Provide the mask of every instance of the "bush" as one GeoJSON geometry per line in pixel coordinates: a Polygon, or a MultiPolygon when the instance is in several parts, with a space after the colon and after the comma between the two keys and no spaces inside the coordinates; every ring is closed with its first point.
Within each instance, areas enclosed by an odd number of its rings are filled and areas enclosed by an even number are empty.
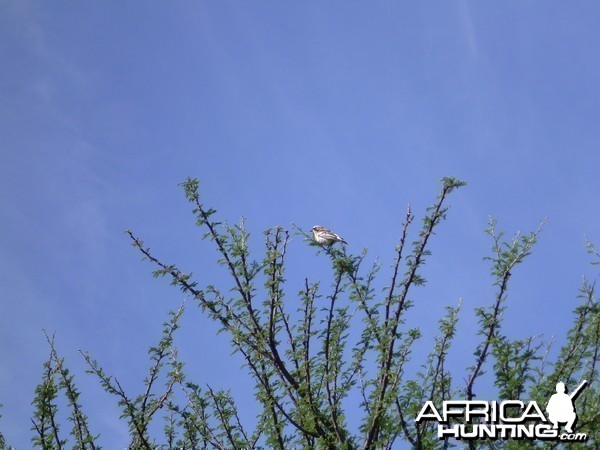
{"type": "MultiPolygon", "coordinates": [[[[242,223],[232,226],[216,221],[216,211],[203,205],[195,178],[183,183],[186,198],[191,202],[198,226],[219,251],[219,263],[229,273],[232,290],[226,293],[209,284],[200,287],[191,275],[157,258],[132,231],[127,231],[135,248],[156,267],[155,277],[166,277],[199,304],[206,315],[228,336],[235,351],[241,354],[253,383],[259,416],[255,429],[246,428],[229,391],[200,386],[187,378],[183,362],[179,361],[173,338],[185,306],[173,311],[164,325],[160,342],[150,349],[151,367],[138,396],[127,394],[117,380],[106,373],[89,354],[83,353],[91,374],[97,377],[105,391],[115,396],[130,430],[131,448],[295,448],[373,449],[411,446],[418,449],[448,448],[457,443],[450,438],[438,439],[436,421],[414,421],[427,401],[436,406],[453,399],[476,400],[474,389],[486,369],[493,372],[499,400],[533,400],[544,406],[559,380],[575,387],[584,378],[589,384],[577,399],[577,432],[588,434],[585,445],[599,448],[600,412],[597,371],[600,336],[600,317],[593,283],[584,280],[574,322],[555,362],[549,361],[549,345],[534,337],[516,341],[502,334],[502,320],[512,272],[530,253],[541,229],[506,240],[492,220],[486,232],[492,239],[491,267],[496,293],[492,304],[475,310],[479,325],[473,363],[464,374],[451,374],[446,368],[446,360],[455,335],[461,306],[447,307],[432,349],[420,367],[411,361],[413,344],[422,335],[419,328],[406,328],[405,317],[412,304],[408,294],[426,282],[420,271],[430,255],[429,241],[446,216],[448,196],[466,183],[446,177],[436,202],[426,212],[416,240],[409,242],[409,233],[414,225],[414,214],[407,210],[388,285],[382,294],[373,287],[380,266],[363,267],[365,254],[349,255],[344,246],[319,247],[302,229],[295,229],[319,254],[329,258],[333,283],[329,289],[307,279],[294,301],[285,289],[286,250],[290,242],[290,231],[277,227],[265,231],[266,250],[261,260],[254,259],[248,248],[249,235],[242,223]],[[363,401],[359,429],[349,428],[345,400],[358,396],[363,401]],[[151,436],[150,424],[156,420],[165,420],[162,436],[151,436]]],[[[66,399],[74,448],[96,449],[99,438],[90,431],[89,419],[83,413],[74,379],[57,353],[53,338],[47,337],[51,353],[36,391],[33,422],[34,446],[55,450],[67,444],[62,431],[66,424],[57,423],[58,395],[66,399]]],[[[556,441],[469,440],[469,448],[556,448],[556,441]]],[[[595,248],[588,243],[588,250],[599,259],[595,248]]],[[[463,423],[459,417],[447,425],[463,423]]]]}

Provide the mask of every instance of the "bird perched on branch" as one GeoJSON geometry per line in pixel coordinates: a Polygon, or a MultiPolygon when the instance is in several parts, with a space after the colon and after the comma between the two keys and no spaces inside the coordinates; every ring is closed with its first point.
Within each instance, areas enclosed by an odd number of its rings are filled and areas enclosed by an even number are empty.
{"type": "Polygon", "coordinates": [[[337,242],[347,243],[344,239],[332,231],[321,226],[313,226],[312,229],[313,238],[315,242],[321,245],[330,246],[337,242]]]}

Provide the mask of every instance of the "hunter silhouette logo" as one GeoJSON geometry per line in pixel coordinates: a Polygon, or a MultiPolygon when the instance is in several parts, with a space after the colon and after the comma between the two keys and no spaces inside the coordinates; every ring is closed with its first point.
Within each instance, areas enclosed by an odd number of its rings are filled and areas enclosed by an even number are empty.
{"type": "Polygon", "coordinates": [[[553,394],[548,403],[546,411],[550,420],[553,424],[553,429],[559,429],[559,423],[566,423],[565,430],[569,433],[573,433],[572,428],[577,419],[575,407],[573,402],[587,383],[585,379],[578,387],[577,389],[570,394],[565,393],[566,388],[564,383],[560,382],[556,384],[556,394],[553,394]]]}
{"type": "Polygon", "coordinates": [[[551,396],[546,407],[547,417],[536,401],[524,402],[520,400],[489,401],[479,400],[458,400],[444,401],[439,411],[431,401],[427,401],[415,419],[417,424],[423,421],[434,421],[438,423],[438,439],[452,438],[463,440],[490,439],[494,440],[501,439],[530,440],[587,441],[586,433],[574,433],[573,428],[578,418],[574,402],[588,382],[584,380],[573,392],[567,394],[565,384],[561,382],[556,384],[556,393],[551,396]],[[560,424],[564,424],[564,433],[560,429],[560,424]]]}

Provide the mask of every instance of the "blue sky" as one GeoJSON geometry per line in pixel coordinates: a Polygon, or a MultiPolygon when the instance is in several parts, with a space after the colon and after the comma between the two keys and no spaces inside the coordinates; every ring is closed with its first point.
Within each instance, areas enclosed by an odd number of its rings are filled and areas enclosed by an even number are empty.
{"type": "MultiPolygon", "coordinates": [[[[44,2],[3,0],[0,4],[0,404],[0,429],[17,448],[29,448],[31,402],[48,350],[41,330],[56,331],[57,347],[77,376],[95,433],[102,433],[105,449],[126,445],[126,427],[117,421],[116,403],[86,373],[77,349],[88,349],[106,369],[134,390],[146,373],[146,349],[157,341],[167,311],[176,308],[184,296],[163,280],[155,280],[122,231],[131,227],[159,256],[197,274],[199,282],[223,281],[212,247],[203,244],[178,183],[190,176],[200,178],[203,198],[230,222],[245,216],[259,250],[264,228],[295,223],[306,229],[318,223],[332,228],[346,239],[355,253],[368,246],[370,262],[378,256],[385,266],[391,264],[407,203],[420,218],[439,190],[441,176],[456,176],[470,183],[451,197],[449,218],[432,241],[433,256],[424,270],[429,284],[415,293],[411,319],[424,328],[423,348],[428,350],[442,306],[464,300],[458,347],[451,356],[458,369],[471,364],[474,326],[472,308],[493,301],[488,264],[482,261],[491,243],[483,232],[491,214],[508,233],[533,230],[545,216],[549,220],[532,255],[514,276],[504,330],[513,337],[565,335],[582,275],[596,276],[584,248],[584,234],[600,246],[599,218],[600,66],[600,5],[597,1],[409,2],[228,2],[206,1],[156,2],[44,2]]],[[[237,381],[245,372],[237,355],[229,357],[228,341],[190,305],[178,341],[196,379],[222,388],[235,384],[242,411],[252,414],[251,388],[237,381]]],[[[299,269],[318,273],[315,253],[297,238],[292,245],[299,269]]],[[[290,280],[290,294],[301,289],[290,280]]]]}

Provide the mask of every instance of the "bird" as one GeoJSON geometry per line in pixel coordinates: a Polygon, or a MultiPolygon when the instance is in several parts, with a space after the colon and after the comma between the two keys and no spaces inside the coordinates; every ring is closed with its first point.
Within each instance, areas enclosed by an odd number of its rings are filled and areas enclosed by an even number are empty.
{"type": "Polygon", "coordinates": [[[318,225],[311,228],[315,243],[322,245],[330,246],[335,243],[340,242],[347,244],[345,240],[337,234],[326,228],[318,225]]]}

